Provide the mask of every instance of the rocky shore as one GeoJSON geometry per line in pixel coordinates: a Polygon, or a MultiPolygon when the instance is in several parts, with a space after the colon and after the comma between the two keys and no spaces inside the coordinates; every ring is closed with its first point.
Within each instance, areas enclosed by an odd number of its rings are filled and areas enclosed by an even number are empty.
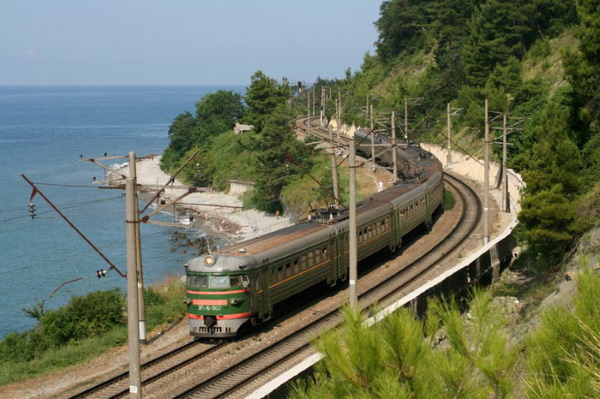
{"type": "MultiPolygon", "coordinates": [[[[176,213],[183,226],[198,228],[204,231],[207,235],[230,241],[240,241],[256,237],[294,224],[286,217],[254,210],[243,210],[241,201],[238,195],[229,194],[221,192],[206,191],[192,193],[181,200],[175,209],[166,209],[166,211],[176,213]]],[[[156,156],[138,160],[136,166],[138,184],[143,185],[142,198],[147,201],[151,199],[158,186],[162,186],[169,181],[170,177],[159,168],[160,156],[156,156]]],[[[168,202],[184,194],[189,189],[182,182],[176,179],[174,183],[168,186],[160,197],[160,201],[168,202]]],[[[125,165],[119,169],[118,173],[129,176],[129,167],[125,165]]]]}

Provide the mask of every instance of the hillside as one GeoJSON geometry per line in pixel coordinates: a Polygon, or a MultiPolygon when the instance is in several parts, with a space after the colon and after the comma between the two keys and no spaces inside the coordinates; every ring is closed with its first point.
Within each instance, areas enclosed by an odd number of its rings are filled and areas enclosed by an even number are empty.
{"type": "MultiPolygon", "coordinates": [[[[342,95],[344,121],[368,127],[368,122],[356,106],[370,102],[381,114],[395,110],[401,125],[399,131],[413,140],[445,145],[447,130],[446,105],[451,105],[452,149],[476,156],[483,154],[485,124],[484,101],[489,100],[490,131],[495,142],[504,114],[508,120],[510,148],[507,164],[522,175],[527,185],[523,193],[516,236],[524,253],[492,291],[476,294],[469,313],[461,317],[451,305],[434,305],[429,317],[445,326],[441,337],[429,331],[430,323],[422,324],[400,316],[375,333],[380,343],[361,353],[365,365],[380,350],[398,357],[378,362],[380,369],[361,369],[355,355],[338,344],[359,337],[369,343],[371,331],[362,330],[350,316],[341,338],[320,341],[319,349],[343,358],[324,362],[313,381],[299,390],[298,397],[315,397],[325,392],[353,396],[375,396],[393,391],[396,397],[426,396],[459,397],[597,397],[600,393],[599,377],[600,333],[597,306],[592,299],[600,286],[598,274],[586,270],[599,263],[598,232],[600,208],[600,5],[597,0],[545,0],[504,2],[499,0],[391,0],[381,3],[375,54],[366,54],[361,69],[334,83],[334,91],[342,95]],[[410,334],[411,338],[394,343],[385,335],[395,330],[410,334]],[[577,278],[566,281],[565,273],[577,278]]],[[[493,156],[498,161],[502,147],[492,145],[493,156]]]]}

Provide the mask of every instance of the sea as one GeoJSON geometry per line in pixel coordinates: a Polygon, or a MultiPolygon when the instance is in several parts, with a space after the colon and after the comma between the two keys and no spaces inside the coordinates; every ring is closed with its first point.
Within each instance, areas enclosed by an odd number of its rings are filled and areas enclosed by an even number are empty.
{"type": "MultiPolygon", "coordinates": [[[[31,198],[32,188],[21,175],[25,176],[120,270],[126,272],[125,229],[125,200],[123,191],[102,189],[98,182],[105,178],[105,171],[94,163],[80,159],[124,156],[124,158],[97,162],[110,166],[125,162],[130,150],[140,156],[161,154],[169,143],[168,129],[174,118],[184,111],[194,112],[196,102],[206,94],[222,89],[244,94],[244,86],[0,86],[0,309],[0,340],[13,331],[22,332],[35,326],[38,322],[22,311],[43,305],[48,310],[65,305],[73,296],[116,287],[126,292],[126,279],[111,271],[101,278],[97,277],[97,271],[110,267],[38,193],[31,198]],[[35,206],[35,217],[31,218],[30,203],[35,206]]],[[[179,228],[142,224],[141,231],[144,285],[159,284],[167,278],[184,276],[183,264],[192,256],[186,249],[174,245],[173,238],[180,232],[179,228]]],[[[168,220],[173,215],[161,215],[168,220]]]]}

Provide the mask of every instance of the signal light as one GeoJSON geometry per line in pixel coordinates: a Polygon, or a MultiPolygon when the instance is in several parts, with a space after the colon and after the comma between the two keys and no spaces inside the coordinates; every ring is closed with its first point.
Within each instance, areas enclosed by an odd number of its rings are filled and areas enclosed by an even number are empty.
{"type": "Polygon", "coordinates": [[[103,269],[99,269],[98,271],[97,269],[96,276],[99,278],[105,277],[107,272],[107,271],[103,269]]]}

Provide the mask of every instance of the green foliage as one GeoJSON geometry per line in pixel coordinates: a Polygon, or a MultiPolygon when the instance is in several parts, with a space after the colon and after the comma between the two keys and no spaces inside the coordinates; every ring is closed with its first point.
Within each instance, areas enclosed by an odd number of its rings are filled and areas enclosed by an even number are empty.
{"type": "Polygon", "coordinates": [[[185,290],[184,285],[179,278],[155,288],[153,287],[145,288],[144,295],[146,310],[146,319],[147,329],[151,330],[166,324],[172,323],[181,320],[185,315],[186,308],[181,301],[185,296],[185,290]]]}
{"type": "Polygon", "coordinates": [[[247,89],[244,99],[247,105],[244,122],[253,125],[257,133],[262,131],[268,117],[279,107],[283,105],[291,96],[291,90],[285,78],[281,84],[274,79],[268,77],[261,71],[256,71],[251,78],[251,84],[247,89]]]}
{"type": "MultiPolygon", "coordinates": [[[[309,209],[325,208],[334,203],[332,188],[333,186],[333,179],[331,169],[331,164],[329,156],[322,154],[313,157],[314,165],[310,171],[310,176],[307,174],[297,174],[291,179],[289,184],[282,189],[280,197],[282,205],[286,210],[287,214],[294,218],[298,218],[305,214],[309,209]]],[[[347,204],[348,182],[348,174],[342,167],[338,167],[338,183],[341,203],[347,204]]]]}
{"type": "MultiPolygon", "coordinates": [[[[100,355],[110,348],[125,344],[127,337],[127,331],[124,310],[124,299],[118,289],[93,292],[83,297],[73,297],[65,307],[54,310],[47,310],[41,301],[37,301],[37,306],[24,311],[38,315],[42,313],[39,325],[32,329],[21,333],[14,332],[6,336],[0,343],[0,385],[46,373],[91,359],[100,355]]],[[[185,308],[180,301],[184,296],[184,287],[179,279],[158,288],[146,288],[145,293],[147,329],[151,329],[180,320],[184,316],[185,308]]]]}
{"type": "Polygon", "coordinates": [[[97,337],[105,333],[115,326],[123,325],[124,297],[118,289],[106,291],[96,291],[84,296],[74,296],[65,307],[48,312],[41,320],[41,327],[44,334],[57,346],[91,337],[97,337]]]}
{"type": "Polygon", "coordinates": [[[530,0],[520,0],[512,2],[510,7],[506,7],[505,1],[497,0],[488,0],[473,12],[469,23],[470,34],[463,52],[468,80],[473,85],[482,87],[490,74],[498,64],[504,65],[510,57],[522,58],[526,50],[536,40],[536,32],[532,17],[535,12],[535,5],[530,0]]]}
{"type": "Polygon", "coordinates": [[[426,37],[423,27],[427,22],[422,3],[427,3],[411,0],[387,0],[382,3],[380,7],[380,18],[375,23],[379,35],[376,45],[378,54],[385,63],[401,53],[407,51],[413,52],[419,49],[424,45],[426,37]]]}
{"type": "Polygon", "coordinates": [[[26,315],[39,321],[40,321],[42,317],[46,314],[47,310],[45,306],[45,299],[43,300],[36,299],[36,304],[32,306],[29,308],[25,308],[21,309],[26,313],[26,315]]]}
{"type": "Polygon", "coordinates": [[[345,324],[340,331],[328,333],[317,342],[317,349],[326,356],[316,367],[315,377],[306,384],[297,384],[292,397],[298,398],[378,397],[421,398],[456,397],[491,397],[502,398],[510,396],[513,390],[512,372],[517,360],[518,347],[509,345],[502,329],[506,322],[505,318],[494,305],[490,291],[477,292],[472,302],[468,319],[461,315],[456,304],[437,301],[429,304],[430,311],[426,323],[414,318],[409,309],[400,309],[383,321],[370,327],[366,326],[357,312],[346,309],[344,313],[345,324]],[[448,344],[437,345],[434,338],[440,335],[437,331],[441,322],[448,344]]]}
{"type": "Polygon", "coordinates": [[[559,307],[550,309],[542,315],[541,324],[535,333],[531,335],[527,341],[527,372],[525,380],[526,393],[528,397],[598,397],[600,393],[599,377],[600,369],[600,313],[597,304],[597,293],[600,288],[600,277],[597,273],[587,272],[577,278],[578,293],[572,311],[559,307]]]}
{"type": "Polygon", "coordinates": [[[600,0],[576,0],[577,10],[580,21],[575,33],[580,42],[580,47],[568,51],[565,64],[566,73],[576,95],[576,101],[578,105],[578,118],[581,123],[580,129],[583,138],[582,142],[586,142],[591,136],[600,134],[600,40],[600,0]]]}
{"type": "Polygon", "coordinates": [[[273,212],[280,208],[279,197],[282,189],[292,181],[295,176],[300,175],[313,166],[309,156],[309,149],[295,138],[291,122],[294,118],[284,106],[278,108],[265,119],[263,128],[254,144],[253,150],[258,160],[256,167],[255,185],[248,199],[249,203],[258,209],[273,212]]]}
{"type": "Polygon", "coordinates": [[[196,103],[196,111],[195,116],[187,111],[177,116],[169,128],[169,134],[170,142],[161,159],[163,169],[174,169],[182,163],[182,157],[192,149],[198,147],[204,147],[210,139],[222,133],[233,129],[235,122],[243,117],[244,111],[241,95],[228,91],[220,90],[205,96],[196,103]]]}
{"type": "Polygon", "coordinates": [[[526,237],[534,253],[538,253],[546,266],[562,258],[573,239],[580,232],[576,220],[576,200],[581,188],[580,178],[577,172],[581,169],[581,160],[577,147],[570,139],[567,125],[569,109],[552,102],[547,105],[537,132],[537,143],[532,147],[527,168],[522,174],[527,183],[522,202],[522,208],[519,219],[527,229],[526,237]]]}

